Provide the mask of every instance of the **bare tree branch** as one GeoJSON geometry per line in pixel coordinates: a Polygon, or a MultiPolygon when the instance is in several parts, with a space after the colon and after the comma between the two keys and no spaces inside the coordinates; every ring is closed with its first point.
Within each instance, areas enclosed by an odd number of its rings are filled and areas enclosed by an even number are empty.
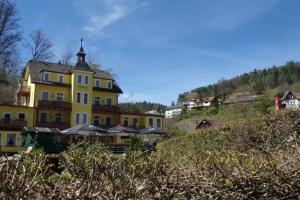
{"type": "Polygon", "coordinates": [[[47,38],[47,37],[41,29],[36,29],[38,30],[34,30],[29,36],[29,38],[26,42],[26,46],[31,52],[32,58],[30,59],[35,60],[46,61],[52,58],[53,58],[54,55],[52,49],[53,46],[49,38],[47,38]]]}
{"type": "Polygon", "coordinates": [[[62,56],[62,61],[61,59],[62,64],[69,65],[71,65],[71,61],[73,57],[73,53],[71,49],[68,47],[65,51],[62,56]]]}
{"type": "Polygon", "coordinates": [[[22,37],[20,30],[20,27],[18,23],[19,19],[17,16],[17,12],[15,4],[7,0],[0,0],[0,68],[4,70],[9,73],[17,71],[19,63],[19,53],[16,46],[19,41],[21,41],[22,37]]]}

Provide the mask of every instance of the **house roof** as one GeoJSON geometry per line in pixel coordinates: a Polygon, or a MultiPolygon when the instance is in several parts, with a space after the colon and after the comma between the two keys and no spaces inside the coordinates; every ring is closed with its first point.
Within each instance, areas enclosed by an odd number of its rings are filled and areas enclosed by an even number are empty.
{"type": "MultiPolygon", "coordinates": [[[[38,83],[50,85],[57,85],[70,87],[70,84],[66,84],[54,82],[47,82],[43,81],[42,76],[42,72],[46,71],[49,72],[53,72],[65,74],[71,74],[73,70],[80,70],[80,68],[75,68],[69,65],[65,65],[63,64],[40,61],[39,61],[32,60],[27,63],[28,70],[31,77],[31,81],[34,83],[38,83]]],[[[111,89],[103,88],[99,88],[99,90],[104,91],[111,92],[111,91],[119,93],[123,93],[121,89],[110,73],[99,69],[90,69],[88,70],[92,72],[95,74],[93,74],[95,78],[111,80],[113,81],[113,88],[111,89]]]]}
{"type": "Polygon", "coordinates": [[[99,133],[107,133],[107,130],[91,125],[86,124],[82,124],[84,125],[81,125],[66,129],[62,131],[61,130],[62,134],[73,135],[97,135],[99,133]]]}
{"type": "Polygon", "coordinates": [[[138,133],[138,131],[134,129],[119,125],[116,126],[111,128],[106,131],[109,133],[138,133]]]}
{"type": "Polygon", "coordinates": [[[224,125],[224,121],[220,120],[209,120],[203,119],[203,120],[196,122],[196,126],[195,127],[196,129],[202,125],[211,126],[215,127],[216,126],[220,126],[224,125]]]}
{"type": "Polygon", "coordinates": [[[283,100],[287,99],[288,95],[291,94],[297,99],[296,95],[294,95],[296,94],[290,91],[286,91],[286,92],[283,93],[283,92],[277,94],[276,96],[280,97],[282,102],[283,100]]]}
{"type": "Polygon", "coordinates": [[[202,98],[202,100],[207,101],[212,101],[217,97],[215,96],[208,96],[210,97],[206,97],[202,98]]]}
{"type": "MultiPolygon", "coordinates": [[[[29,68],[29,72],[31,76],[32,82],[40,82],[44,83],[44,80],[43,82],[42,77],[41,72],[46,71],[60,73],[67,74],[71,74],[72,72],[72,70],[76,70],[78,68],[75,68],[69,65],[66,65],[57,63],[53,63],[49,62],[41,61],[30,60],[27,64],[28,68],[29,68]]],[[[100,78],[105,79],[114,80],[114,79],[110,73],[102,70],[96,69],[91,69],[92,72],[94,72],[94,77],[96,78],[100,78]]]]}

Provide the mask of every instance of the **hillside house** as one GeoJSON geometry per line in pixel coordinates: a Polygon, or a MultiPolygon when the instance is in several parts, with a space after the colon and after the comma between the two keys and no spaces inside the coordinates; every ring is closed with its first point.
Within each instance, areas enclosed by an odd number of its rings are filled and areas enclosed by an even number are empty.
{"type": "Polygon", "coordinates": [[[168,118],[172,118],[176,117],[180,115],[182,111],[182,106],[171,106],[167,108],[165,112],[165,117],[168,118]]]}
{"type": "Polygon", "coordinates": [[[211,97],[206,97],[198,99],[195,99],[194,101],[196,105],[196,107],[204,107],[217,106],[219,103],[218,98],[215,96],[209,96],[211,97]]]}
{"type": "Polygon", "coordinates": [[[300,108],[300,101],[296,96],[295,94],[290,91],[286,91],[285,93],[280,93],[275,96],[275,107],[276,111],[280,111],[280,110],[285,108],[290,109],[296,109],[300,108]]]}
{"type": "Polygon", "coordinates": [[[204,128],[215,127],[224,125],[224,121],[220,120],[208,120],[204,119],[200,121],[196,121],[195,124],[195,130],[201,129],[204,128]]]}
{"type": "Polygon", "coordinates": [[[186,109],[190,110],[196,107],[196,103],[193,101],[184,101],[186,102],[182,102],[182,104],[186,109]]]}

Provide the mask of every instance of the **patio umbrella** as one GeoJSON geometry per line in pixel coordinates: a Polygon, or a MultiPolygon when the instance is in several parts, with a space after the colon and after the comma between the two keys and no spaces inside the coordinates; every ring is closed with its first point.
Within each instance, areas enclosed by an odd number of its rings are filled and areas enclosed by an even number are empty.
{"type": "Polygon", "coordinates": [[[84,124],[82,125],[76,126],[62,131],[61,130],[62,134],[71,135],[79,135],[88,136],[99,135],[106,134],[107,132],[106,130],[92,125],[84,124]]]}
{"type": "Polygon", "coordinates": [[[138,133],[138,131],[134,129],[119,125],[116,126],[111,128],[106,131],[109,133],[116,134],[121,135],[119,134],[126,135],[136,135],[134,134],[138,133]]]}
{"type": "Polygon", "coordinates": [[[149,127],[144,129],[143,129],[138,132],[141,134],[154,134],[161,135],[165,135],[166,133],[156,128],[149,127]]]}

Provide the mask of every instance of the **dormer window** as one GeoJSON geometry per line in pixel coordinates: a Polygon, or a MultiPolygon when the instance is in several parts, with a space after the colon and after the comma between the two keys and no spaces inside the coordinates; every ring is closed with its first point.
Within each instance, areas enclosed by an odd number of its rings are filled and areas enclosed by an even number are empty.
{"type": "Polygon", "coordinates": [[[108,89],[112,89],[113,88],[112,81],[109,80],[108,83],[108,89]]]}
{"type": "Polygon", "coordinates": [[[59,83],[63,83],[64,81],[64,76],[62,75],[58,75],[58,81],[59,83]]]}
{"type": "Polygon", "coordinates": [[[43,75],[43,81],[48,82],[50,77],[50,74],[48,72],[44,72],[43,75]]]}
{"type": "Polygon", "coordinates": [[[96,79],[95,84],[96,87],[100,87],[100,79],[96,79]]]}

